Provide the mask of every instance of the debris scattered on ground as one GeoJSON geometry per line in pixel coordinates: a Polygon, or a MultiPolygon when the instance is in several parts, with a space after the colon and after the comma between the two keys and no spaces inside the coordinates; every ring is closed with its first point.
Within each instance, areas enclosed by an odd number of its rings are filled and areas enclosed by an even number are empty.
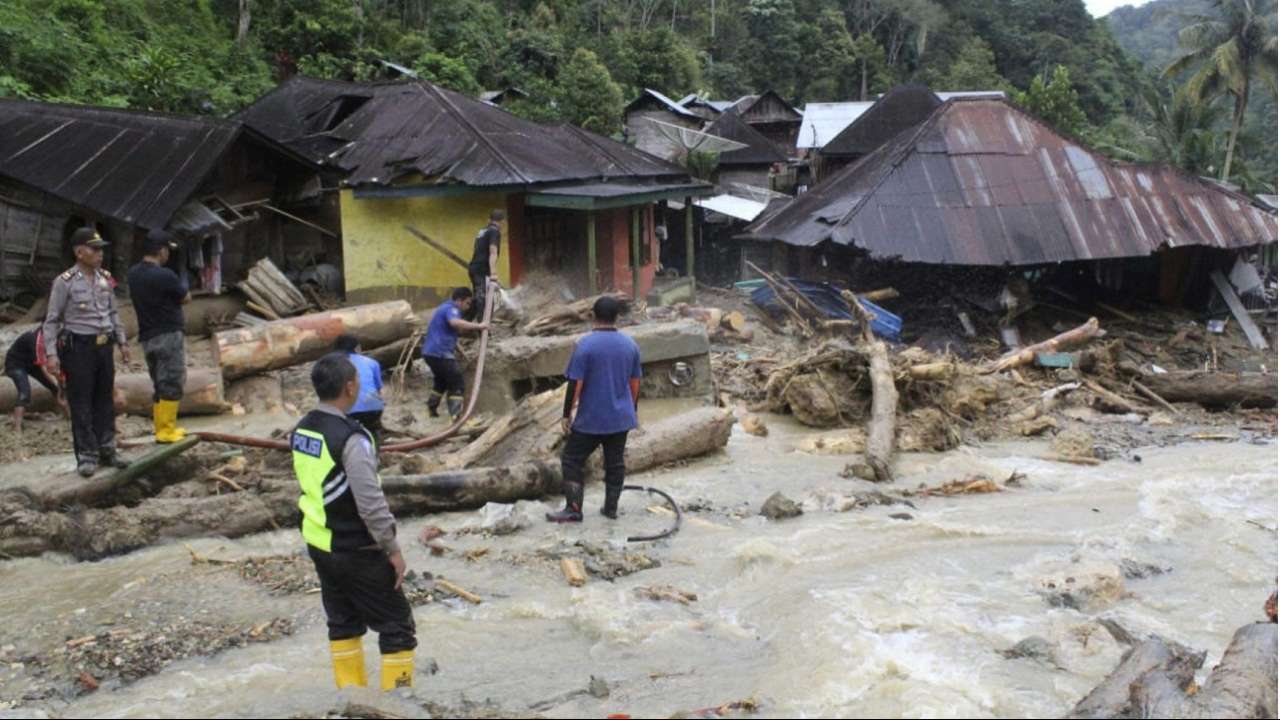
{"type": "Polygon", "coordinates": [[[659,585],[655,586],[645,586],[634,588],[633,593],[640,597],[655,601],[662,601],[673,602],[683,605],[687,605],[698,600],[697,594],[681,590],[669,585],[659,585]]]}
{"type": "MultiPolygon", "coordinates": [[[[945,483],[941,486],[929,487],[922,485],[915,491],[904,491],[903,495],[924,497],[933,496],[947,496],[994,493],[1000,492],[1004,489],[987,475],[977,474],[945,483]]],[[[1017,476],[1017,472],[1008,479],[1013,481],[1017,476]]]]}

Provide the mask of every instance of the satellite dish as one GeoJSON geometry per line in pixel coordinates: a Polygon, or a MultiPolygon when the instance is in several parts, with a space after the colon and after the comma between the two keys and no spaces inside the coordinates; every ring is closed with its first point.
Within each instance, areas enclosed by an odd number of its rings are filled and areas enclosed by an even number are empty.
{"type": "Polygon", "coordinates": [[[746,144],[679,125],[649,118],[649,122],[653,123],[660,135],[670,143],[673,149],[679,151],[678,155],[682,156],[694,151],[723,153],[748,147],[746,144]]]}

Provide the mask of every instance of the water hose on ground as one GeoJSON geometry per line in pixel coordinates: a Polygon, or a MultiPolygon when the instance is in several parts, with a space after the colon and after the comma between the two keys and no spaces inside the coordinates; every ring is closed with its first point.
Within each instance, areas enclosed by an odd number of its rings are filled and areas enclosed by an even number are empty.
{"type": "Polygon", "coordinates": [[[644,491],[663,498],[674,512],[674,523],[666,530],[658,534],[639,536],[630,536],[626,538],[627,542],[641,542],[654,541],[666,538],[676,533],[680,529],[682,521],[682,515],[679,505],[670,495],[663,491],[655,488],[635,485],[623,485],[623,491],[644,491]]]}
{"type": "MultiPolygon", "coordinates": [[[[387,452],[408,452],[434,446],[455,435],[469,419],[474,410],[482,383],[489,336],[489,328],[481,332],[477,361],[470,393],[463,414],[446,429],[434,434],[416,440],[384,446],[380,451],[387,452]]],[[[274,439],[249,437],[222,433],[201,431],[192,433],[203,440],[250,447],[279,450],[291,450],[288,441],[274,439]]],[[[487,324],[491,321],[496,285],[491,279],[486,287],[482,322],[487,324]]]]}

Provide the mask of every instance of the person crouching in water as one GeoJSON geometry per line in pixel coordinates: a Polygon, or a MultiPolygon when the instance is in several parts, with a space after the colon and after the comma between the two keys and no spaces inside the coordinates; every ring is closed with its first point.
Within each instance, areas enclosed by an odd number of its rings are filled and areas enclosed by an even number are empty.
{"type": "Polygon", "coordinates": [[[302,493],[298,503],[302,513],[301,530],[321,584],[321,599],[326,614],[335,680],[338,688],[366,685],[362,635],[370,628],[378,633],[382,660],[381,689],[412,686],[416,627],[411,608],[401,588],[406,566],[396,538],[396,523],[381,488],[373,440],[365,429],[346,414],[360,397],[358,372],[345,353],[330,353],[312,366],[311,379],[319,404],[299,421],[291,435],[293,465],[302,493]]]}
{"type": "Polygon", "coordinates": [[[581,522],[584,491],[584,470],[586,461],[596,448],[603,446],[606,496],[601,514],[616,520],[618,501],[623,489],[625,474],[624,454],[628,432],[638,426],[637,411],[642,369],[639,348],[633,339],[617,331],[616,322],[623,306],[618,300],[604,295],[593,306],[593,331],[578,342],[565,373],[567,382],[562,427],[567,436],[561,455],[562,472],[566,502],[563,510],[545,515],[548,521],[559,523],[581,522]]]}
{"type": "Polygon", "coordinates": [[[344,334],[335,339],[335,351],[344,353],[356,368],[360,384],[360,395],[348,413],[349,417],[357,421],[373,436],[376,445],[381,445],[383,429],[381,421],[384,410],[384,403],[380,393],[382,386],[382,368],[378,361],[360,353],[360,342],[354,335],[344,334]]]}
{"type": "Polygon", "coordinates": [[[433,388],[428,400],[428,407],[431,417],[437,417],[440,404],[447,394],[448,411],[455,421],[462,415],[465,391],[465,381],[455,357],[459,331],[483,331],[489,327],[487,323],[475,323],[462,318],[471,309],[474,299],[472,291],[464,287],[458,287],[452,291],[450,300],[445,302],[434,311],[421,350],[423,358],[433,374],[433,388]]]}

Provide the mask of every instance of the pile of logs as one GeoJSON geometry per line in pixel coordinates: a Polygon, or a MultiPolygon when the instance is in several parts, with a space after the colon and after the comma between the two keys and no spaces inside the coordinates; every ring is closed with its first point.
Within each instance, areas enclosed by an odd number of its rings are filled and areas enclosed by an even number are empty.
{"type": "MultiPolygon", "coordinates": [[[[115,492],[135,479],[134,474],[119,474],[70,490],[42,496],[37,489],[0,493],[0,557],[30,556],[53,550],[67,552],[85,560],[129,552],[160,541],[205,536],[236,537],[293,525],[297,519],[297,483],[288,472],[241,480],[242,491],[192,497],[164,493],[129,506],[106,507],[115,492]],[[61,512],[66,503],[91,506],[61,512]]],[[[402,518],[433,512],[480,508],[487,503],[540,498],[561,490],[560,465],[543,458],[529,458],[504,466],[470,467],[416,475],[383,476],[382,486],[393,513],[402,518]]],[[[626,455],[627,472],[637,473],[669,463],[714,452],[727,444],[734,420],[730,410],[702,408],[652,424],[629,440],[626,455]]],[[[164,464],[145,468],[153,493],[176,483],[204,482],[199,472],[177,472],[164,464]]],[[[559,429],[499,422],[508,430],[539,436],[553,432],[559,438],[559,429]]],[[[589,477],[599,479],[603,474],[598,461],[588,466],[589,477]]],[[[471,461],[483,460],[494,449],[490,444],[483,453],[467,453],[471,461]]],[[[156,453],[177,453],[176,448],[156,453]]]]}
{"type": "Polygon", "coordinates": [[[236,285],[249,299],[247,306],[256,313],[270,320],[277,320],[299,314],[312,309],[312,303],[303,294],[274,264],[269,258],[263,258],[249,269],[246,279],[236,285]]]}
{"type": "Polygon", "coordinates": [[[751,342],[754,338],[754,332],[748,325],[743,313],[736,311],[727,311],[711,307],[692,307],[683,303],[674,306],[674,310],[679,316],[697,320],[706,326],[709,338],[714,342],[732,341],[737,342],[751,342]]]}
{"type": "Polygon", "coordinates": [[[534,336],[569,335],[589,330],[592,307],[599,298],[608,295],[622,302],[625,308],[629,308],[631,304],[630,297],[623,293],[607,293],[603,295],[590,297],[575,301],[566,306],[544,314],[527,323],[521,330],[522,334],[534,336]]]}

